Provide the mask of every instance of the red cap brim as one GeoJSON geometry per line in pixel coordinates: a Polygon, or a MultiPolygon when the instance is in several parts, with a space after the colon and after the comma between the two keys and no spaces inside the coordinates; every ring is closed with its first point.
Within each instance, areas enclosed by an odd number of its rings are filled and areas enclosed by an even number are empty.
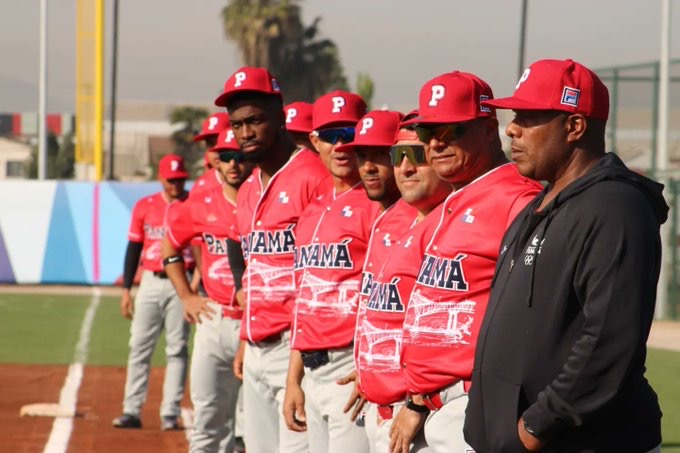
{"type": "Polygon", "coordinates": [[[554,108],[549,105],[530,101],[515,97],[505,97],[507,98],[502,98],[485,101],[482,102],[482,105],[499,109],[522,110],[554,110],[554,108]]]}
{"type": "Polygon", "coordinates": [[[457,123],[469,121],[478,118],[478,117],[471,115],[449,115],[443,114],[441,115],[421,115],[401,123],[400,126],[405,126],[415,124],[440,124],[457,123]]]}
{"type": "Polygon", "coordinates": [[[202,141],[209,137],[214,136],[216,137],[220,134],[217,132],[212,132],[208,133],[200,133],[196,135],[193,139],[193,142],[197,142],[202,141]]]}

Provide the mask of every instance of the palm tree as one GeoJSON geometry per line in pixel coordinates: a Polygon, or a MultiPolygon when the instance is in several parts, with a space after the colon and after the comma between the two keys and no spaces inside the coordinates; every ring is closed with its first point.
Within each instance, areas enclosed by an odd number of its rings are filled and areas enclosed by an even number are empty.
{"type": "Polygon", "coordinates": [[[169,115],[169,120],[172,125],[180,125],[181,127],[172,133],[171,138],[174,143],[175,152],[183,157],[192,177],[196,177],[197,162],[202,161],[202,150],[200,146],[193,142],[193,138],[200,128],[202,123],[209,114],[206,109],[187,106],[173,108],[169,115]]]}
{"type": "Polygon", "coordinates": [[[315,18],[311,25],[306,26],[302,23],[300,7],[297,0],[231,0],[222,12],[226,36],[236,42],[244,65],[266,67],[279,79],[286,102],[296,100],[312,102],[319,96],[333,89],[347,89],[347,82],[344,75],[337,48],[334,42],[328,39],[318,39],[320,17],[315,18]]]}

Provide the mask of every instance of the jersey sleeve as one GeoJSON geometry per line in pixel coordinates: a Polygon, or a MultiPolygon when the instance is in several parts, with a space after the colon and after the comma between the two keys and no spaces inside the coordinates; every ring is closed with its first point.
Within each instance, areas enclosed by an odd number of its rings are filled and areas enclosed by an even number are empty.
{"type": "Polygon", "coordinates": [[[192,214],[193,210],[193,205],[192,200],[188,200],[183,203],[178,204],[176,208],[172,209],[168,212],[166,228],[167,236],[174,248],[181,249],[185,247],[190,243],[194,243],[194,239],[198,234],[194,227],[194,223],[192,214]]]}
{"type": "Polygon", "coordinates": [[[145,204],[146,198],[137,202],[134,207],[132,213],[130,226],[128,234],[128,240],[134,242],[144,242],[144,218],[146,211],[145,204]]]}

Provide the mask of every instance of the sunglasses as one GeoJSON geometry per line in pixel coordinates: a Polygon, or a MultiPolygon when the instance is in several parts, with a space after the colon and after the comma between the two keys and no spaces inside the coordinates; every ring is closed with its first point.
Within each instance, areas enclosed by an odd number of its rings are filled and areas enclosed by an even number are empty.
{"type": "Polygon", "coordinates": [[[400,166],[405,156],[412,165],[416,166],[420,165],[427,164],[425,151],[425,147],[421,145],[395,145],[390,148],[390,155],[392,166],[400,166]]]}
{"type": "Polygon", "coordinates": [[[166,180],[168,181],[167,182],[174,185],[174,184],[178,184],[183,183],[186,181],[186,178],[170,178],[166,180]]]}
{"type": "Polygon", "coordinates": [[[244,159],[244,155],[240,152],[236,151],[219,151],[218,155],[221,162],[227,163],[233,160],[237,163],[241,163],[244,159]]]}
{"type": "Polygon", "coordinates": [[[315,135],[316,135],[323,141],[327,143],[335,145],[339,141],[341,140],[345,143],[349,143],[353,141],[355,136],[355,127],[342,127],[340,128],[334,128],[315,131],[315,135]]]}
{"type": "Polygon", "coordinates": [[[453,124],[448,124],[432,126],[420,125],[416,125],[415,132],[421,142],[428,143],[434,138],[441,142],[448,143],[459,139],[464,136],[466,132],[466,128],[463,124],[457,123],[451,123],[453,124]]]}

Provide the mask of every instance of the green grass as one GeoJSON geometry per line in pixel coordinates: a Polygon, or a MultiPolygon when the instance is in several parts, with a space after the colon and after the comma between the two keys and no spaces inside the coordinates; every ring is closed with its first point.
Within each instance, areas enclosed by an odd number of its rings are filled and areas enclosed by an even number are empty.
{"type": "Polygon", "coordinates": [[[658,395],[663,414],[662,423],[662,433],[663,437],[662,448],[663,453],[672,452],[680,453],[680,352],[650,349],[648,353],[647,366],[647,377],[658,395]]]}
{"type": "MultiPolygon", "coordinates": [[[[15,294],[0,294],[0,330],[3,339],[0,343],[0,363],[37,364],[49,364],[60,365],[72,363],[82,321],[86,310],[90,302],[91,296],[15,294]]],[[[102,297],[91,329],[87,360],[88,365],[98,365],[125,366],[127,361],[130,321],[122,317],[119,310],[119,299],[115,297],[102,297]]],[[[152,359],[152,366],[164,366],[165,335],[161,334],[152,359]]]]}

